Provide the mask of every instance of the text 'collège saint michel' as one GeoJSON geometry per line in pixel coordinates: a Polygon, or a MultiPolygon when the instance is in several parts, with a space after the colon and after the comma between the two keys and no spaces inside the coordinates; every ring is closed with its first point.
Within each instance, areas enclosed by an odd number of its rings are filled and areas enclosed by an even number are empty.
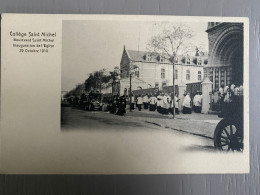
{"type": "Polygon", "coordinates": [[[25,43],[27,44],[22,44],[14,43],[13,46],[22,48],[25,47],[36,47],[53,48],[54,46],[55,45],[51,43],[54,43],[56,35],[56,32],[18,32],[10,31],[10,36],[13,37],[13,41],[16,42],[25,43]],[[36,43],[38,44],[35,44],[36,43]]]}

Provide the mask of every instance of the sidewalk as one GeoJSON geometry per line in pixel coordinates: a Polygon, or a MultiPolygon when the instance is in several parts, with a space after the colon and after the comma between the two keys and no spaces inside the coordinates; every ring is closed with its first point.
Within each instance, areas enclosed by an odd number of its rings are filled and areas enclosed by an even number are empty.
{"type": "Polygon", "coordinates": [[[221,119],[216,115],[206,114],[195,113],[189,114],[180,114],[175,116],[175,119],[173,119],[173,115],[162,115],[155,111],[156,112],[151,112],[147,110],[137,111],[139,110],[134,110],[131,112],[127,112],[126,116],[132,118],[133,120],[137,120],[152,124],[163,127],[164,128],[169,128],[173,130],[179,131],[191,134],[196,135],[202,136],[208,138],[213,138],[214,131],[216,126],[221,119]]]}

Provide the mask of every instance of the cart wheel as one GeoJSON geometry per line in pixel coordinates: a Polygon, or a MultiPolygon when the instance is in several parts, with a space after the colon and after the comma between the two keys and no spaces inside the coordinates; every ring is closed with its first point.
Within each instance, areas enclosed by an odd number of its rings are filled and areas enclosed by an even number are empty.
{"type": "Polygon", "coordinates": [[[233,151],[242,151],[243,149],[243,125],[239,124],[236,120],[228,119],[222,119],[218,124],[215,130],[214,135],[214,144],[215,148],[221,150],[228,151],[232,150],[233,151]]]}

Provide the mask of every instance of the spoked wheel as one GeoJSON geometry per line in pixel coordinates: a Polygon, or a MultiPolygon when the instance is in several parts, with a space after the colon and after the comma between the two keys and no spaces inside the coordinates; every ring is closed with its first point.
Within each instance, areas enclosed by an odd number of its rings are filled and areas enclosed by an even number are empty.
{"type": "Polygon", "coordinates": [[[227,151],[243,151],[243,125],[240,124],[234,120],[228,119],[222,119],[217,126],[215,130],[214,137],[214,145],[216,149],[227,151]]]}

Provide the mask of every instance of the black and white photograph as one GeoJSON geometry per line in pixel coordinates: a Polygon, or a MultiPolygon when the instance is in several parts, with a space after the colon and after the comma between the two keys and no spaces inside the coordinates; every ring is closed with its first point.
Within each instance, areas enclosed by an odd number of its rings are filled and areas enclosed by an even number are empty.
{"type": "Polygon", "coordinates": [[[61,115],[61,131],[93,130],[114,131],[137,131],[141,129],[140,136],[144,137],[155,132],[163,132],[167,142],[172,142],[172,151],[191,152],[203,151],[210,152],[243,152],[244,145],[243,110],[243,97],[244,82],[243,78],[244,52],[243,40],[244,36],[244,28],[243,23],[224,22],[205,22],[131,21],[94,21],[63,21],[62,70],[61,115]]]}
{"type": "Polygon", "coordinates": [[[249,165],[249,28],[247,18],[173,16],[99,15],[18,15],[7,14],[2,17],[2,44],[5,48],[2,53],[1,98],[1,143],[4,147],[1,152],[2,163],[0,168],[6,173],[77,174],[190,174],[249,173],[249,165]]]}

